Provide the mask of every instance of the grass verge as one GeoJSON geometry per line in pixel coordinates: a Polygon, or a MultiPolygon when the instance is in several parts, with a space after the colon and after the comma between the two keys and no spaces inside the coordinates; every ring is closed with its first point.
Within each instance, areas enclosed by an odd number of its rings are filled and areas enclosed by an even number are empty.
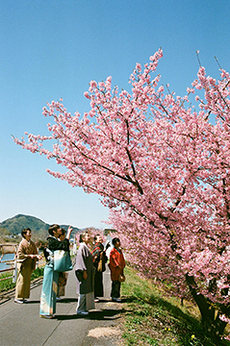
{"type": "MultiPolygon", "coordinates": [[[[4,273],[0,275],[0,279],[3,279],[4,277],[4,280],[0,281],[0,292],[8,291],[14,288],[16,284],[12,282],[12,278],[13,272],[9,272],[11,271],[4,273]]],[[[31,276],[31,281],[32,281],[37,278],[43,276],[44,267],[39,267],[35,269],[31,276]]]]}
{"type": "Polygon", "coordinates": [[[167,293],[160,289],[150,280],[144,280],[138,275],[134,269],[126,267],[125,273],[126,277],[126,282],[122,284],[122,295],[126,301],[126,312],[122,326],[123,332],[124,345],[143,345],[166,346],[210,346],[214,344],[203,334],[199,319],[199,313],[196,307],[191,302],[186,302],[181,307],[180,300],[174,297],[169,297],[167,293]]]}

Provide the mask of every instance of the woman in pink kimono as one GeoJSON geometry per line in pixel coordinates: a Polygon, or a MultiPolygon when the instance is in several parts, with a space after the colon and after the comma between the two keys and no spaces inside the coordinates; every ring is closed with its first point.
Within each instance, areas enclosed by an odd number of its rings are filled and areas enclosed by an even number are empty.
{"type": "Polygon", "coordinates": [[[31,228],[26,229],[22,230],[21,235],[22,235],[22,239],[18,247],[17,254],[17,272],[18,270],[17,277],[16,285],[15,302],[18,303],[25,303],[27,297],[28,299],[30,295],[30,291],[31,275],[34,270],[36,265],[36,261],[42,259],[42,256],[38,255],[37,249],[33,241],[31,241],[31,228]]]}

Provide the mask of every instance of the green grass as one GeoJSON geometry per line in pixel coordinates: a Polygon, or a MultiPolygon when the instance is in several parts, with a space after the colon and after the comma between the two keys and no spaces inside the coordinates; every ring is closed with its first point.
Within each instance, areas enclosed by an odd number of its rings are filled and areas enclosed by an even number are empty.
{"type": "Polygon", "coordinates": [[[125,274],[126,276],[126,282],[122,284],[121,294],[126,300],[125,306],[124,323],[122,324],[123,332],[124,345],[143,345],[166,346],[213,346],[213,344],[203,332],[200,324],[199,313],[195,306],[190,302],[186,302],[181,307],[180,300],[174,297],[170,297],[167,292],[159,288],[149,280],[142,279],[137,275],[136,271],[126,266],[125,274]]]}
{"type": "Polygon", "coordinates": [[[7,291],[14,288],[15,287],[15,283],[12,283],[12,278],[6,279],[7,278],[13,275],[13,272],[6,272],[0,275],[0,279],[5,279],[1,281],[0,282],[0,292],[7,291]]]}
{"type": "MultiPolygon", "coordinates": [[[[0,292],[8,291],[14,288],[16,284],[12,282],[12,278],[8,278],[10,279],[7,279],[0,281],[0,292]]],[[[31,281],[39,277],[43,276],[44,267],[37,267],[33,273],[32,273],[31,277],[31,281]]],[[[9,277],[13,275],[13,272],[7,272],[0,275],[0,279],[9,277]]]]}
{"type": "Polygon", "coordinates": [[[44,271],[44,267],[39,267],[35,269],[31,276],[31,280],[33,280],[42,276],[43,276],[44,271]]]}

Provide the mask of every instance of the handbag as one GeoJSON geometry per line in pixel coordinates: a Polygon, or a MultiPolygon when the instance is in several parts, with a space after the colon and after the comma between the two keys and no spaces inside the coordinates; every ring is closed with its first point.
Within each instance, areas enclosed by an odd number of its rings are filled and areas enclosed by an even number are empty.
{"type": "Polygon", "coordinates": [[[125,278],[126,279],[124,274],[119,274],[119,279],[118,277],[119,282],[125,282],[125,278]]]}
{"type": "Polygon", "coordinates": [[[73,269],[72,263],[69,252],[68,251],[60,250],[55,250],[54,253],[54,271],[61,272],[68,271],[73,269]]]}

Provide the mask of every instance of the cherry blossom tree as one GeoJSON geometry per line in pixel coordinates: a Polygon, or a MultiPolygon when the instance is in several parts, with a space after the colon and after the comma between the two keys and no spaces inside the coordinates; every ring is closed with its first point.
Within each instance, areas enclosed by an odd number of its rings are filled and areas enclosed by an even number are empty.
{"type": "Polygon", "coordinates": [[[27,140],[14,138],[15,142],[34,153],[39,152],[49,159],[53,158],[67,170],[63,173],[46,170],[53,176],[66,181],[74,187],[80,186],[88,193],[95,193],[101,196],[102,203],[111,209],[110,221],[118,231],[131,261],[143,274],[151,278],[156,278],[174,288],[174,292],[183,297],[189,291],[200,310],[203,325],[215,342],[219,342],[230,317],[229,285],[230,281],[230,250],[228,238],[230,229],[230,126],[229,73],[220,69],[220,80],[207,76],[204,68],[200,66],[196,79],[183,97],[176,96],[160,84],[160,75],[153,76],[163,52],[160,50],[150,57],[150,62],[143,67],[138,63],[130,77],[130,92],[125,90],[120,91],[117,87],[112,88],[112,78],[108,77],[105,82],[91,81],[89,89],[84,96],[90,100],[90,111],[82,116],[77,112],[73,115],[68,113],[61,100],[57,102],[53,101],[44,108],[43,114],[53,120],[48,125],[51,136],[46,136],[27,134],[27,140]],[[48,140],[53,142],[53,150],[48,150],[46,144],[48,140]]]}

